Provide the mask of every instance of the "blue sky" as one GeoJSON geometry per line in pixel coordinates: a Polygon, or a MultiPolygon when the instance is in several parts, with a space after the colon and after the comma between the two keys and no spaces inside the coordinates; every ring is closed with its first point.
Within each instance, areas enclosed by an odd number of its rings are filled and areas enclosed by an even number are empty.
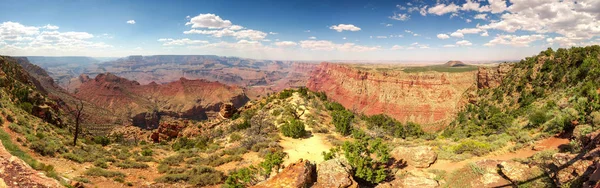
{"type": "Polygon", "coordinates": [[[0,54],[7,55],[84,56],[110,56],[178,54],[209,54],[264,59],[297,60],[387,60],[410,61],[443,61],[452,59],[470,61],[513,60],[536,54],[548,47],[554,48],[598,44],[600,32],[600,0],[563,1],[555,0],[532,1],[528,0],[472,0],[394,1],[390,0],[372,1],[310,1],[306,0],[270,1],[265,0],[249,1],[150,1],[55,1],[3,0],[3,11],[0,15],[0,54]]]}

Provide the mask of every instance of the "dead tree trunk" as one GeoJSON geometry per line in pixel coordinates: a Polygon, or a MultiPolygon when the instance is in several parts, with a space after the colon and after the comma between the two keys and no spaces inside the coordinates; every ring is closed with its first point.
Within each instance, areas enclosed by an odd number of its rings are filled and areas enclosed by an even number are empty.
{"type": "Polygon", "coordinates": [[[77,141],[80,130],[81,117],[82,115],[84,105],[82,100],[79,100],[78,104],[77,102],[75,108],[72,112],[75,117],[75,131],[74,136],[73,145],[76,146],[77,141]]]}

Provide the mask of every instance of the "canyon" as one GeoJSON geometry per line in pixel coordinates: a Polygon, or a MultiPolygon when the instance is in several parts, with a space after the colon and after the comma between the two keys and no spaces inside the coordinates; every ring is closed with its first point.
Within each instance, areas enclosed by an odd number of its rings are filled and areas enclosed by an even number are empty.
{"type": "Polygon", "coordinates": [[[423,125],[424,129],[431,130],[440,130],[448,123],[464,103],[463,96],[468,89],[476,86],[477,71],[455,72],[438,72],[432,71],[407,73],[399,69],[392,69],[381,71],[364,69],[349,64],[321,63],[316,70],[312,72],[307,87],[312,90],[325,92],[330,99],[340,103],[345,107],[357,113],[369,115],[386,114],[402,122],[415,122],[423,125]]]}

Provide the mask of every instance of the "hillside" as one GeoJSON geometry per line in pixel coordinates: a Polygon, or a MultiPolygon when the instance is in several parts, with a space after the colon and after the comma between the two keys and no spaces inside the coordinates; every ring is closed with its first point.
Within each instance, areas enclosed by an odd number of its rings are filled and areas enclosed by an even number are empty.
{"type": "Polygon", "coordinates": [[[429,72],[408,73],[394,70],[380,72],[372,70],[367,71],[343,64],[323,63],[312,74],[307,86],[311,90],[325,92],[329,98],[340,103],[345,107],[357,113],[362,113],[368,115],[385,114],[403,122],[414,122],[428,126],[427,130],[439,130],[452,120],[453,116],[462,105],[464,101],[461,100],[465,91],[470,87],[474,87],[476,79],[474,71],[461,73],[429,72]]]}
{"type": "Polygon", "coordinates": [[[216,82],[212,82],[204,80],[188,80],[182,77],[180,80],[164,84],[151,83],[143,86],[136,81],[131,81],[117,76],[111,73],[105,74],[98,74],[93,80],[86,76],[80,77],[83,82],[74,95],[79,98],[109,110],[118,116],[122,117],[126,120],[131,120],[135,125],[146,128],[157,128],[159,122],[162,117],[183,118],[197,120],[203,120],[210,117],[215,118],[216,114],[224,103],[232,103],[236,109],[242,106],[249,100],[241,88],[233,86],[229,86],[216,82]]]}

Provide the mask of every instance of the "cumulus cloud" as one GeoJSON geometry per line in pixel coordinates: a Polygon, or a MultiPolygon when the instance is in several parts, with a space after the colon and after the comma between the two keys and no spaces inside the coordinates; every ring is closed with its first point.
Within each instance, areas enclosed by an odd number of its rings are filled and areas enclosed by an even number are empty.
{"type": "Polygon", "coordinates": [[[478,14],[474,16],[474,19],[478,19],[485,20],[487,19],[487,14],[478,14]]]}
{"type": "Polygon", "coordinates": [[[129,20],[125,22],[128,24],[136,24],[136,21],[134,20],[129,20]]]}
{"type": "Polygon", "coordinates": [[[232,26],[232,22],[228,20],[224,20],[219,16],[214,14],[208,13],[206,14],[200,14],[190,19],[191,20],[184,25],[188,26],[186,25],[191,25],[192,28],[202,28],[217,29],[226,28],[232,26]]]}
{"type": "Polygon", "coordinates": [[[280,42],[275,42],[275,45],[281,47],[292,47],[297,46],[297,43],[296,42],[288,41],[282,41],[280,42]]]}
{"type": "Polygon", "coordinates": [[[459,32],[453,32],[450,36],[458,38],[464,38],[464,34],[459,32]]]}
{"type": "Polygon", "coordinates": [[[351,24],[337,24],[339,25],[334,25],[329,27],[330,29],[335,30],[338,32],[347,31],[359,31],[362,29],[351,24]]]}
{"type": "Polygon", "coordinates": [[[507,8],[507,5],[506,0],[488,0],[490,8],[492,13],[500,13],[504,12],[507,8]]]}
{"type": "MultiPolygon", "coordinates": [[[[187,26],[191,26],[192,30],[185,31],[182,33],[187,34],[197,34],[210,35],[213,37],[221,38],[222,37],[233,37],[238,40],[243,39],[247,39],[256,41],[265,39],[268,34],[264,32],[256,30],[250,29],[246,29],[245,27],[238,25],[233,25],[231,21],[222,19],[221,17],[214,14],[207,13],[209,14],[200,14],[190,19],[190,21],[186,23],[187,26]],[[194,29],[196,28],[207,28],[206,30],[194,29]]],[[[273,34],[278,34],[273,32],[269,32],[273,34]]]]}
{"type": "Polygon", "coordinates": [[[406,21],[410,19],[410,15],[406,14],[394,14],[394,15],[389,17],[390,19],[402,21],[406,21]]]}
{"type": "Polygon", "coordinates": [[[318,39],[314,36],[310,36],[312,37],[308,37],[308,38],[313,40],[318,39]]]}
{"type": "Polygon", "coordinates": [[[50,30],[55,30],[59,29],[59,27],[54,25],[48,24],[42,28],[50,30]]]}
{"type": "Polygon", "coordinates": [[[469,41],[465,40],[460,40],[462,41],[458,41],[457,40],[456,45],[461,46],[470,46],[473,44],[469,41]]]}
{"type": "Polygon", "coordinates": [[[355,43],[351,43],[337,44],[330,41],[322,40],[303,40],[305,41],[300,41],[300,47],[305,49],[321,51],[331,51],[336,50],[344,52],[361,52],[374,51],[380,49],[380,47],[378,46],[374,46],[370,47],[368,46],[356,45],[355,43]]]}
{"type": "Polygon", "coordinates": [[[376,38],[381,39],[386,39],[388,37],[386,36],[376,36],[376,38]]]}
{"type": "Polygon", "coordinates": [[[270,35],[277,35],[279,33],[273,32],[269,32],[270,35]]]}
{"type": "Polygon", "coordinates": [[[438,33],[437,38],[442,39],[446,39],[450,38],[450,36],[446,34],[439,34],[438,33]]]}
{"type": "Polygon", "coordinates": [[[445,45],[442,47],[449,48],[456,47],[456,45],[450,44],[446,45],[445,45]]]}
{"type": "Polygon", "coordinates": [[[437,4],[436,6],[430,7],[427,11],[428,13],[438,15],[442,15],[453,12],[456,12],[461,8],[453,3],[448,5],[442,4],[437,4]]]}
{"type": "Polygon", "coordinates": [[[530,43],[534,42],[535,41],[544,39],[545,37],[544,35],[536,34],[534,35],[523,35],[519,36],[515,35],[497,35],[494,39],[483,45],[487,46],[504,45],[508,45],[518,47],[528,47],[530,43]]]}
{"type": "Polygon", "coordinates": [[[178,39],[166,38],[162,38],[157,40],[159,42],[163,42],[163,46],[180,46],[187,45],[202,44],[206,44],[210,43],[208,41],[198,40],[192,40],[188,38],[178,39]]]}
{"type": "Polygon", "coordinates": [[[484,32],[479,36],[484,36],[485,37],[489,36],[488,32],[486,32],[488,31],[484,32]]]}

